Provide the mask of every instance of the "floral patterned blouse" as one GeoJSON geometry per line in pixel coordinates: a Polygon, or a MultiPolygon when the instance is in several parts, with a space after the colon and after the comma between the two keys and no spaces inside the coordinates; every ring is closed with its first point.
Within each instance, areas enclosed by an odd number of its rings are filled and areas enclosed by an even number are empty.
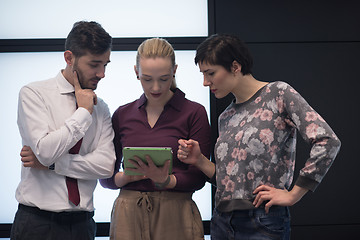
{"type": "Polygon", "coordinates": [[[341,143],[333,131],[320,115],[309,105],[301,95],[288,84],[284,82],[277,81],[268,84],[262,88],[247,101],[239,104],[232,102],[219,117],[219,137],[215,146],[216,172],[217,189],[216,194],[216,206],[219,211],[229,211],[253,208],[252,201],[255,197],[252,193],[255,188],[263,184],[282,189],[289,189],[293,179],[296,147],[296,135],[298,131],[303,139],[311,145],[310,155],[295,184],[313,191],[321,181],[333,162],[340,148],[341,143]]]}

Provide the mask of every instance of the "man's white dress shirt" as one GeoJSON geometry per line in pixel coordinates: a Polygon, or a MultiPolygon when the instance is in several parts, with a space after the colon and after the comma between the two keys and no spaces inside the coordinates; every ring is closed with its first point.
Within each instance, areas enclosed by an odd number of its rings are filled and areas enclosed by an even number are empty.
{"type": "Polygon", "coordinates": [[[16,191],[16,198],[18,202],[28,206],[35,206],[41,209],[55,212],[66,211],[93,211],[93,193],[97,183],[97,179],[111,177],[114,169],[115,157],[113,142],[114,134],[111,121],[111,116],[107,104],[99,97],[91,115],[85,108],[76,108],[74,88],[64,77],[60,71],[56,77],[48,80],[31,83],[25,86],[20,90],[18,108],[18,125],[22,140],[22,144],[30,146],[39,161],[45,166],[49,166],[55,163],[55,171],[21,167],[21,180],[16,191]],[[80,204],[76,206],[69,202],[65,176],[78,179],[78,184],[80,195],[80,204]],[[69,154],[69,150],[83,137],[83,140],[79,154],[69,154]]]}

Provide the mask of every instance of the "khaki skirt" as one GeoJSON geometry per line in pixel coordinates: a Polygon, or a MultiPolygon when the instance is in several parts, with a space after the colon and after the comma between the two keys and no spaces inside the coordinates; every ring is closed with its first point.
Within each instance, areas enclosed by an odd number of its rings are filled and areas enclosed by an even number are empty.
{"type": "Polygon", "coordinates": [[[110,239],[123,240],[178,240],[197,240],[204,239],[204,234],[202,220],[198,209],[195,203],[192,199],[192,193],[174,192],[169,192],[165,191],[159,192],[143,192],[127,190],[120,190],[120,193],[114,204],[112,212],[110,228],[110,239]]]}

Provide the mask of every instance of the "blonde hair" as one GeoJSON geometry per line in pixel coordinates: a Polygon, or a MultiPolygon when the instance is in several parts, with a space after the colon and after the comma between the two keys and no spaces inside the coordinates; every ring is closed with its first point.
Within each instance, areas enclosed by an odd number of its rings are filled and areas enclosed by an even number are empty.
{"type": "MultiPolygon", "coordinates": [[[[160,57],[165,58],[169,57],[171,61],[172,65],[174,69],[176,64],[175,61],[175,55],[174,50],[171,44],[166,40],[162,38],[151,38],[142,42],[138,48],[137,52],[136,61],[136,68],[139,69],[140,58],[153,58],[160,57]]],[[[177,88],[175,78],[173,78],[171,86],[171,90],[175,90],[177,88]]]]}

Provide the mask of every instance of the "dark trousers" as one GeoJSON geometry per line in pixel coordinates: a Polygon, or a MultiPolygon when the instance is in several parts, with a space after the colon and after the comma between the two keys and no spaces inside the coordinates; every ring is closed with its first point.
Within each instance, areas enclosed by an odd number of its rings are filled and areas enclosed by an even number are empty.
{"type": "Polygon", "coordinates": [[[211,222],[211,240],[240,240],[244,239],[251,240],[290,240],[290,215],[288,207],[272,206],[270,209],[269,213],[265,213],[265,209],[261,208],[248,210],[241,210],[225,213],[220,212],[215,209],[213,215],[211,222]]]}
{"type": "Polygon", "coordinates": [[[18,210],[15,216],[14,222],[12,226],[10,239],[13,240],[76,240],[94,240],[96,231],[96,225],[93,219],[93,212],[64,212],[58,213],[41,210],[40,209],[19,204],[18,210]]]}

